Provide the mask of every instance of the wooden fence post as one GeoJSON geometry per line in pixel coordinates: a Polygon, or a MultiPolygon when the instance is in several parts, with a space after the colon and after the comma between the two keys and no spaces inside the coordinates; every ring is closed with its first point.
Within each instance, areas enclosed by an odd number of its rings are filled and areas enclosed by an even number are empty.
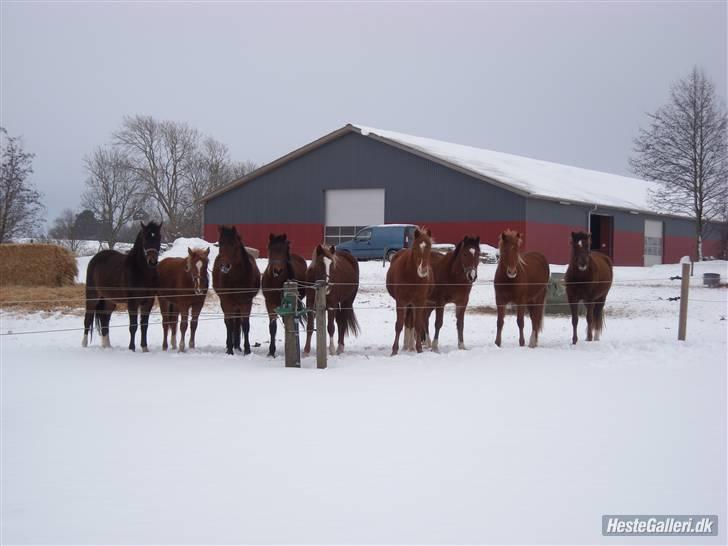
{"type": "Polygon", "coordinates": [[[316,342],[317,360],[317,368],[322,369],[327,368],[327,332],[326,287],[326,281],[320,280],[316,282],[315,289],[316,342]]]}
{"type": "Polygon", "coordinates": [[[679,321],[678,340],[684,341],[686,338],[687,317],[689,286],[691,263],[682,263],[681,289],[680,302],[679,321]]]}
{"type": "Polygon", "coordinates": [[[283,317],[285,335],[284,339],[285,359],[285,367],[300,367],[300,349],[298,327],[298,319],[296,315],[298,308],[298,286],[296,281],[286,281],[284,284],[284,298],[292,302],[292,307],[293,313],[287,314],[283,317]]]}

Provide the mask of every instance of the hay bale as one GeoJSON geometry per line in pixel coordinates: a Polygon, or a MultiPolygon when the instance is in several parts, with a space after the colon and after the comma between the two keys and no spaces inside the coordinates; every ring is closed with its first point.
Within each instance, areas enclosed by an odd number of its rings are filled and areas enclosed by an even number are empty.
{"type": "Polygon", "coordinates": [[[1,244],[0,249],[0,286],[64,286],[73,285],[77,274],[77,266],[74,254],[67,249],[57,245],[47,244],[1,244]]]}

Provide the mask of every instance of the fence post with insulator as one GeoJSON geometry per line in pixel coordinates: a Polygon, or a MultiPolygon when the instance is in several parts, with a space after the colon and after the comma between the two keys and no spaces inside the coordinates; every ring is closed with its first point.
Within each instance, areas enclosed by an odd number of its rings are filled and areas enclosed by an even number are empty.
{"type": "Polygon", "coordinates": [[[689,282],[691,271],[691,263],[683,263],[682,266],[681,289],[680,302],[679,321],[678,340],[684,341],[686,338],[687,314],[688,306],[689,282]]]}
{"type": "Polygon", "coordinates": [[[315,289],[316,344],[317,356],[317,368],[322,369],[327,368],[327,342],[326,337],[327,331],[326,292],[326,281],[320,280],[316,282],[315,289]]]}
{"type": "Polygon", "coordinates": [[[285,367],[300,367],[300,350],[297,313],[298,309],[298,286],[296,281],[288,281],[284,283],[283,298],[284,302],[283,306],[291,309],[283,315],[285,338],[284,348],[285,352],[285,367]]]}

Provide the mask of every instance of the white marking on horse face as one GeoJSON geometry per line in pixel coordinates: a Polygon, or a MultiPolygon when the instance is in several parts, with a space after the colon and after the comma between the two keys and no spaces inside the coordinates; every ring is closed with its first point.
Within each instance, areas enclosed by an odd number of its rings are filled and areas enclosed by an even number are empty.
{"type": "Polygon", "coordinates": [[[473,257],[476,253],[476,249],[474,248],[470,248],[469,250],[472,256],[473,254],[473,257]]]}
{"type": "Polygon", "coordinates": [[[577,243],[577,244],[580,248],[583,247],[583,241],[579,240],[577,243]]]}
{"type": "Polygon", "coordinates": [[[329,257],[325,257],[323,258],[325,269],[327,279],[330,275],[330,270],[332,261],[329,257]]]}
{"type": "Polygon", "coordinates": [[[513,279],[517,277],[517,269],[516,271],[512,271],[509,269],[507,269],[506,273],[508,277],[509,278],[513,279]]]}
{"type": "Polygon", "coordinates": [[[426,248],[426,244],[425,242],[421,242],[419,245],[419,246],[422,252],[423,251],[424,251],[425,246],[426,248]]]}
{"type": "Polygon", "coordinates": [[[420,278],[427,278],[429,273],[429,267],[423,267],[422,261],[419,262],[417,269],[417,273],[420,278]]]}

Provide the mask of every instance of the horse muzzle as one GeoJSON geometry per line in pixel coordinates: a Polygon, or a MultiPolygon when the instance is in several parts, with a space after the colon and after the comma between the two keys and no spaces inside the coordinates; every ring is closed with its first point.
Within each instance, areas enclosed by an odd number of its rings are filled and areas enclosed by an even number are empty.
{"type": "Polygon", "coordinates": [[[145,250],[145,256],[146,262],[149,267],[154,268],[158,265],[158,252],[155,250],[145,250]]]}
{"type": "Polygon", "coordinates": [[[508,268],[506,271],[507,278],[514,279],[517,277],[517,269],[512,269],[508,268]]]}
{"type": "Polygon", "coordinates": [[[417,273],[420,278],[427,278],[429,274],[430,269],[429,266],[426,266],[418,265],[417,269],[417,273]]]}
{"type": "Polygon", "coordinates": [[[224,264],[222,265],[221,265],[220,269],[223,274],[227,274],[229,273],[231,269],[231,265],[229,264],[224,264]]]}
{"type": "Polygon", "coordinates": [[[466,271],[466,276],[468,280],[470,283],[474,283],[477,279],[477,270],[475,269],[470,269],[466,271]]]}
{"type": "Polygon", "coordinates": [[[578,265],[577,267],[579,271],[584,272],[588,269],[588,265],[578,265]]]}

